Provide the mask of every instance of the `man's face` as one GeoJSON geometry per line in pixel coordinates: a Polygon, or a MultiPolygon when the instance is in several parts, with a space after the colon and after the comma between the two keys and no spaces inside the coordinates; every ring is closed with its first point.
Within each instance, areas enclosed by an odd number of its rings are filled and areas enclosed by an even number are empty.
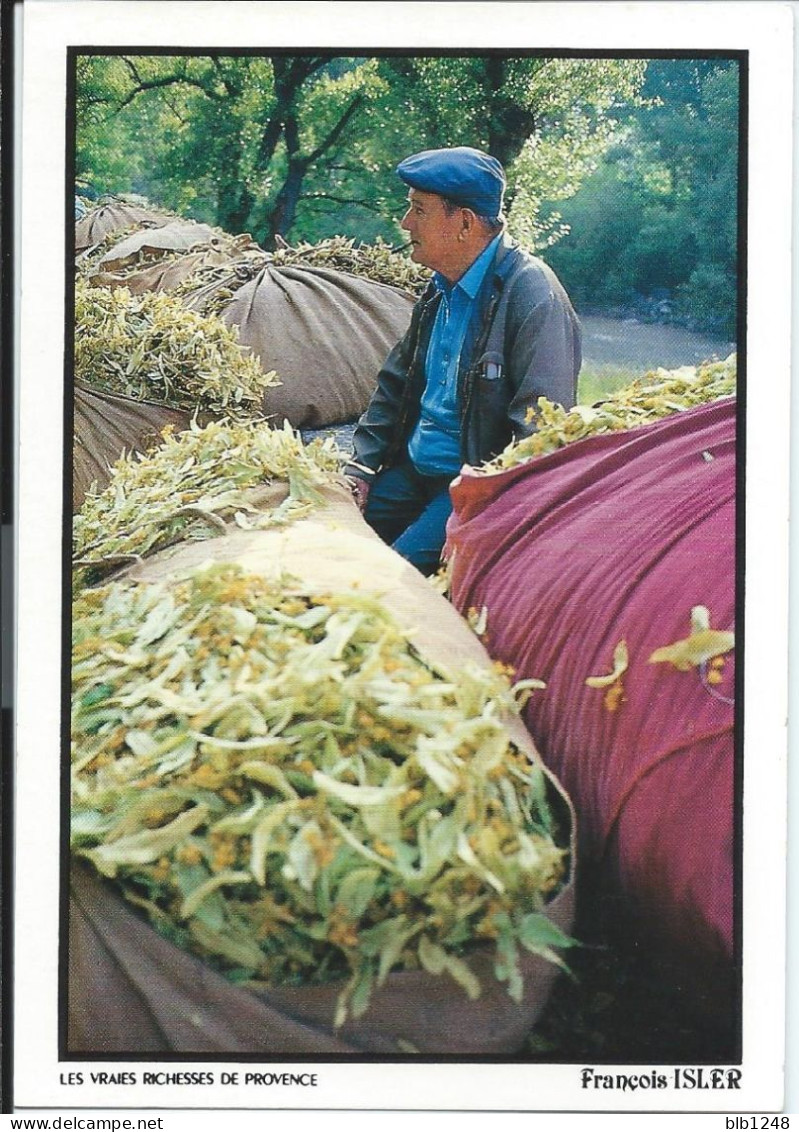
{"type": "Polygon", "coordinates": [[[446,278],[457,278],[462,266],[461,261],[463,253],[457,237],[462,230],[462,212],[456,209],[451,215],[447,215],[442,198],[435,194],[411,188],[408,195],[409,206],[401,222],[401,228],[409,233],[412,243],[411,259],[440,273],[446,278]]]}

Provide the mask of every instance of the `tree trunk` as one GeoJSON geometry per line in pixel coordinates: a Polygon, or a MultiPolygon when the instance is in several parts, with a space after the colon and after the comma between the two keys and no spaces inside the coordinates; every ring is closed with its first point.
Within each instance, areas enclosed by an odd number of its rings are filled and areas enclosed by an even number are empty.
{"type": "Polygon", "coordinates": [[[240,170],[241,148],[236,139],[230,139],[225,146],[222,156],[222,164],[220,170],[222,177],[217,193],[216,224],[234,236],[246,231],[255,198],[248,188],[240,170]]]}
{"type": "Polygon", "coordinates": [[[216,222],[219,227],[233,235],[238,235],[248,230],[251,214],[255,199],[245,185],[239,182],[228,183],[220,188],[217,199],[217,211],[216,222]]]}
{"type": "Polygon", "coordinates": [[[499,57],[491,56],[485,61],[486,76],[490,92],[490,98],[488,107],[489,151],[506,168],[518,155],[528,137],[533,133],[536,123],[532,110],[515,101],[504,93],[506,76],[506,61],[499,57]]]}
{"type": "Polygon", "coordinates": [[[265,220],[264,245],[269,250],[274,249],[276,235],[286,236],[294,223],[297,206],[301,196],[302,184],[307,168],[305,161],[297,160],[291,162],[285,179],[272,205],[268,207],[265,220]]]}
{"type": "Polygon", "coordinates": [[[308,171],[323,154],[332,150],[363,102],[362,94],[354,97],[333,127],[312,151],[304,154],[300,152],[299,126],[294,106],[285,116],[283,133],[287,150],[288,168],[284,182],[273,201],[266,209],[264,239],[266,247],[273,248],[276,235],[286,236],[294,223],[297,205],[301,197],[303,181],[308,171]]]}

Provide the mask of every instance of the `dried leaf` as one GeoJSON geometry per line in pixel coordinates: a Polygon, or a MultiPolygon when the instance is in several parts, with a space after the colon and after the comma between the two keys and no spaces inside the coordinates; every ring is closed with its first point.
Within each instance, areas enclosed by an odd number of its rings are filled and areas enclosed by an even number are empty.
{"type": "MultiPolygon", "coordinates": [[[[73,537],[76,586],[97,581],[122,559],[146,556],[185,538],[208,538],[225,529],[225,520],[243,507],[256,517],[253,527],[287,521],[313,507],[321,486],[332,483],[343,458],[333,444],[316,441],[306,446],[290,427],[279,430],[221,421],[200,428],[196,425],[177,436],[167,433],[162,444],[143,456],[125,455],[114,466],[109,484],[101,493],[89,492],[73,521],[73,537]],[[254,489],[274,481],[290,484],[287,499],[278,507],[257,506],[251,501],[254,489]]],[[[148,644],[168,627],[171,608],[167,594],[163,611],[151,611],[152,623],[142,627],[141,643],[148,644]]]]}
{"type": "Polygon", "coordinates": [[[607,675],[587,677],[585,681],[586,686],[593,688],[607,688],[616,683],[627,669],[629,664],[629,658],[626,640],[622,640],[615,646],[613,657],[613,671],[607,675]]]}
{"type": "Polygon", "coordinates": [[[247,883],[251,882],[253,878],[249,872],[237,871],[227,871],[212,877],[192,891],[190,895],[186,897],[180,909],[179,915],[180,919],[187,919],[193,916],[203,901],[209,896],[223,886],[247,883]]]}
{"type": "Polygon", "coordinates": [[[690,620],[692,634],[710,629],[710,614],[707,607],[703,605],[692,606],[690,620]]]}
{"type": "Polygon", "coordinates": [[[275,373],[264,373],[258,360],[239,346],[236,331],[214,316],[204,316],[188,309],[173,294],[147,292],[135,296],[126,288],[92,287],[82,277],[76,281],[75,308],[75,377],[96,389],[193,411],[199,408],[218,414],[251,418],[264,416],[264,393],[277,382],[275,373]]]}
{"type": "Polygon", "coordinates": [[[485,634],[487,629],[488,611],[487,606],[483,605],[479,611],[474,608],[470,608],[467,612],[467,621],[474,632],[477,636],[481,637],[485,634]]]}
{"type": "Polygon", "coordinates": [[[687,671],[732,650],[735,642],[734,632],[707,629],[694,632],[688,637],[677,641],[670,645],[656,649],[649,657],[649,663],[670,663],[680,671],[687,671]]]}
{"type": "Polygon", "coordinates": [[[340,782],[329,776],[319,771],[314,771],[312,777],[313,782],[322,792],[338,798],[345,802],[350,806],[359,807],[383,806],[390,801],[402,795],[406,789],[405,785],[380,787],[367,785],[359,786],[340,782]]]}
{"type": "Polygon", "coordinates": [[[364,914],[375,894],[381,874],[379,869],[367,867],[352,870],[343,878],[336,892],[336,902],[346,909],[353,920],[358,920],[364,914]]]}
{"type": "Polygon", "coordinates": [[[418,950],[419,958],[423,968],[436,975],[447,973],[465,990],[469,998],[473,1000],[479,997],[481,989],[479,981],[466,963],[429,940],[428,936],[422,935],[419,941],[418,950]]]}
{"type": "Polygon", "coordinates": [[[208,811],[204,805],[197,805],[163,827],[143,831],[100,845],[93,849],[81,851],[82,855],[89,859],[104,876],[114,877],[120,866],[146,864],[160,858],[205,821],[208,811]]]}

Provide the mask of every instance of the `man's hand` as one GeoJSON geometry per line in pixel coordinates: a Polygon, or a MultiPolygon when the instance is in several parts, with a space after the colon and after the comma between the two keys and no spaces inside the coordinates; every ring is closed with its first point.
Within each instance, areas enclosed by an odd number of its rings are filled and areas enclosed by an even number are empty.
{"type": "Polygon", "coordinates": [[[363,514],[365,510],[371,486],[370,482],[359,477],[348,475],[346,478],[360,513],[363,514]]]}

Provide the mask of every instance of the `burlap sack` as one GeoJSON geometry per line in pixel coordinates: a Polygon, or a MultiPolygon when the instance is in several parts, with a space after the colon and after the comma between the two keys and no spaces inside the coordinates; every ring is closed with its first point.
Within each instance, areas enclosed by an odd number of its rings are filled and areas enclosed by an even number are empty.
{"type": "MultiPolygon", "coordinates": [[[[490,955],[476,953],[469,959],[483,986],[482,996],[473,1002],[450,979],[421,972],[395,972],[375,994],[366,1015],[334,1032],[332,1022],[339,985],[264,989],[235,987],[196,958],[177,951],[127,907],[110,886],[77,867],[73,870],[69,965],[69,1049],[71,1053],[160,1051],[286,1054],[370,1051],[374,1052],[481,1055],[513,1052],[520,1048],[544,1006],[556,974],[555,966],[526,953],[522,965],[525,987],[524,1001],[517,1006],[493,975],[490,955]]],[[[449,603],[414,569],[378,540],[361,518],[344,486],[326,489],[326,504],[307,518],[273,530],[245,531],[232,527],[226,535],[200,543],[184,543],[124,572],[119,576],[143,581],[166,580],[207,561],[234,562],[246,570],[269,576],[292,573],[313,593],[357,588],[379,595],[423,655],[453,667],[468,661],[490,664],[483,647],[449,603]]],[[[573,873],[546,911],[567,932],[574,917],[573,873]]],[[[551,802],[572,845],[574,824],[570,803],[555,780],[549,779],[551,802]]],[[[522,749],[537,757],[532,740],[519,718],[507,718],[508,735],[522,749]]]]}
{"type": "Polygon", "coordinates": [[[180,254],[172,254],[137,270],[133,270],[124,274],[103,270],[91,273],[87,279],[92,286],[125,287],[133,294],[140,294],[149,291],[160,292],[174,290],[195,273],[205,267],[221,265],[227,262],[231,256],[225,251],[211,246],[199,251],[180,254]]]}
{"type": "Polygon", "coordinates": [[[173,425],[176,432],[188,428],[191,414],[185,411],[139,401],[126,397],[92,390],[76,381],[74,395],[73,467],[73,511],[79,509],[90,486],[95,482],[101,490],[110,480],[110,468],[124,452],[144,452],[159,441],[161,430],[168,424],[173,425]]]}
{"type": "Polygon", "coordinates": [[[139,260],[162,256],[177,251],[187,251],[200,245],[218,249],[233,245],[233,241],[208,225],[189,220],[174,220],[158,228],[146,228],[131,234],[109,249],[98,261],[98,269],[113,273],[139,260]]]}
{"type": "MultiPolygon", "coordinates": [[[[375,388],[377,374],[389,352],[407,330],[414,301],[405,291],[331,269],[311,267],[276,267],[268,263],[254,279],[237,289],[221,314],[222,320],[239,328],[240,342],[259,357],[264,371],[276,370],[283,386],[269,390],[264,410],[278,427],[287,419],[292,426],[311,429],[353,421],[364,411],[375,388]]],[[[186,302],[193,309],[202,309],[215,289],[233,286],[227,279],[200,290],[186,302]]]]}
{"type": "Polygon", "coordinates": [[[170,218],[155,211],[119,202],[101,205],[87,213],[75,226],[75,253],[79,254],[98,244],[110,233],[136,226],[158,227],[167,224],[170,218]]]}

